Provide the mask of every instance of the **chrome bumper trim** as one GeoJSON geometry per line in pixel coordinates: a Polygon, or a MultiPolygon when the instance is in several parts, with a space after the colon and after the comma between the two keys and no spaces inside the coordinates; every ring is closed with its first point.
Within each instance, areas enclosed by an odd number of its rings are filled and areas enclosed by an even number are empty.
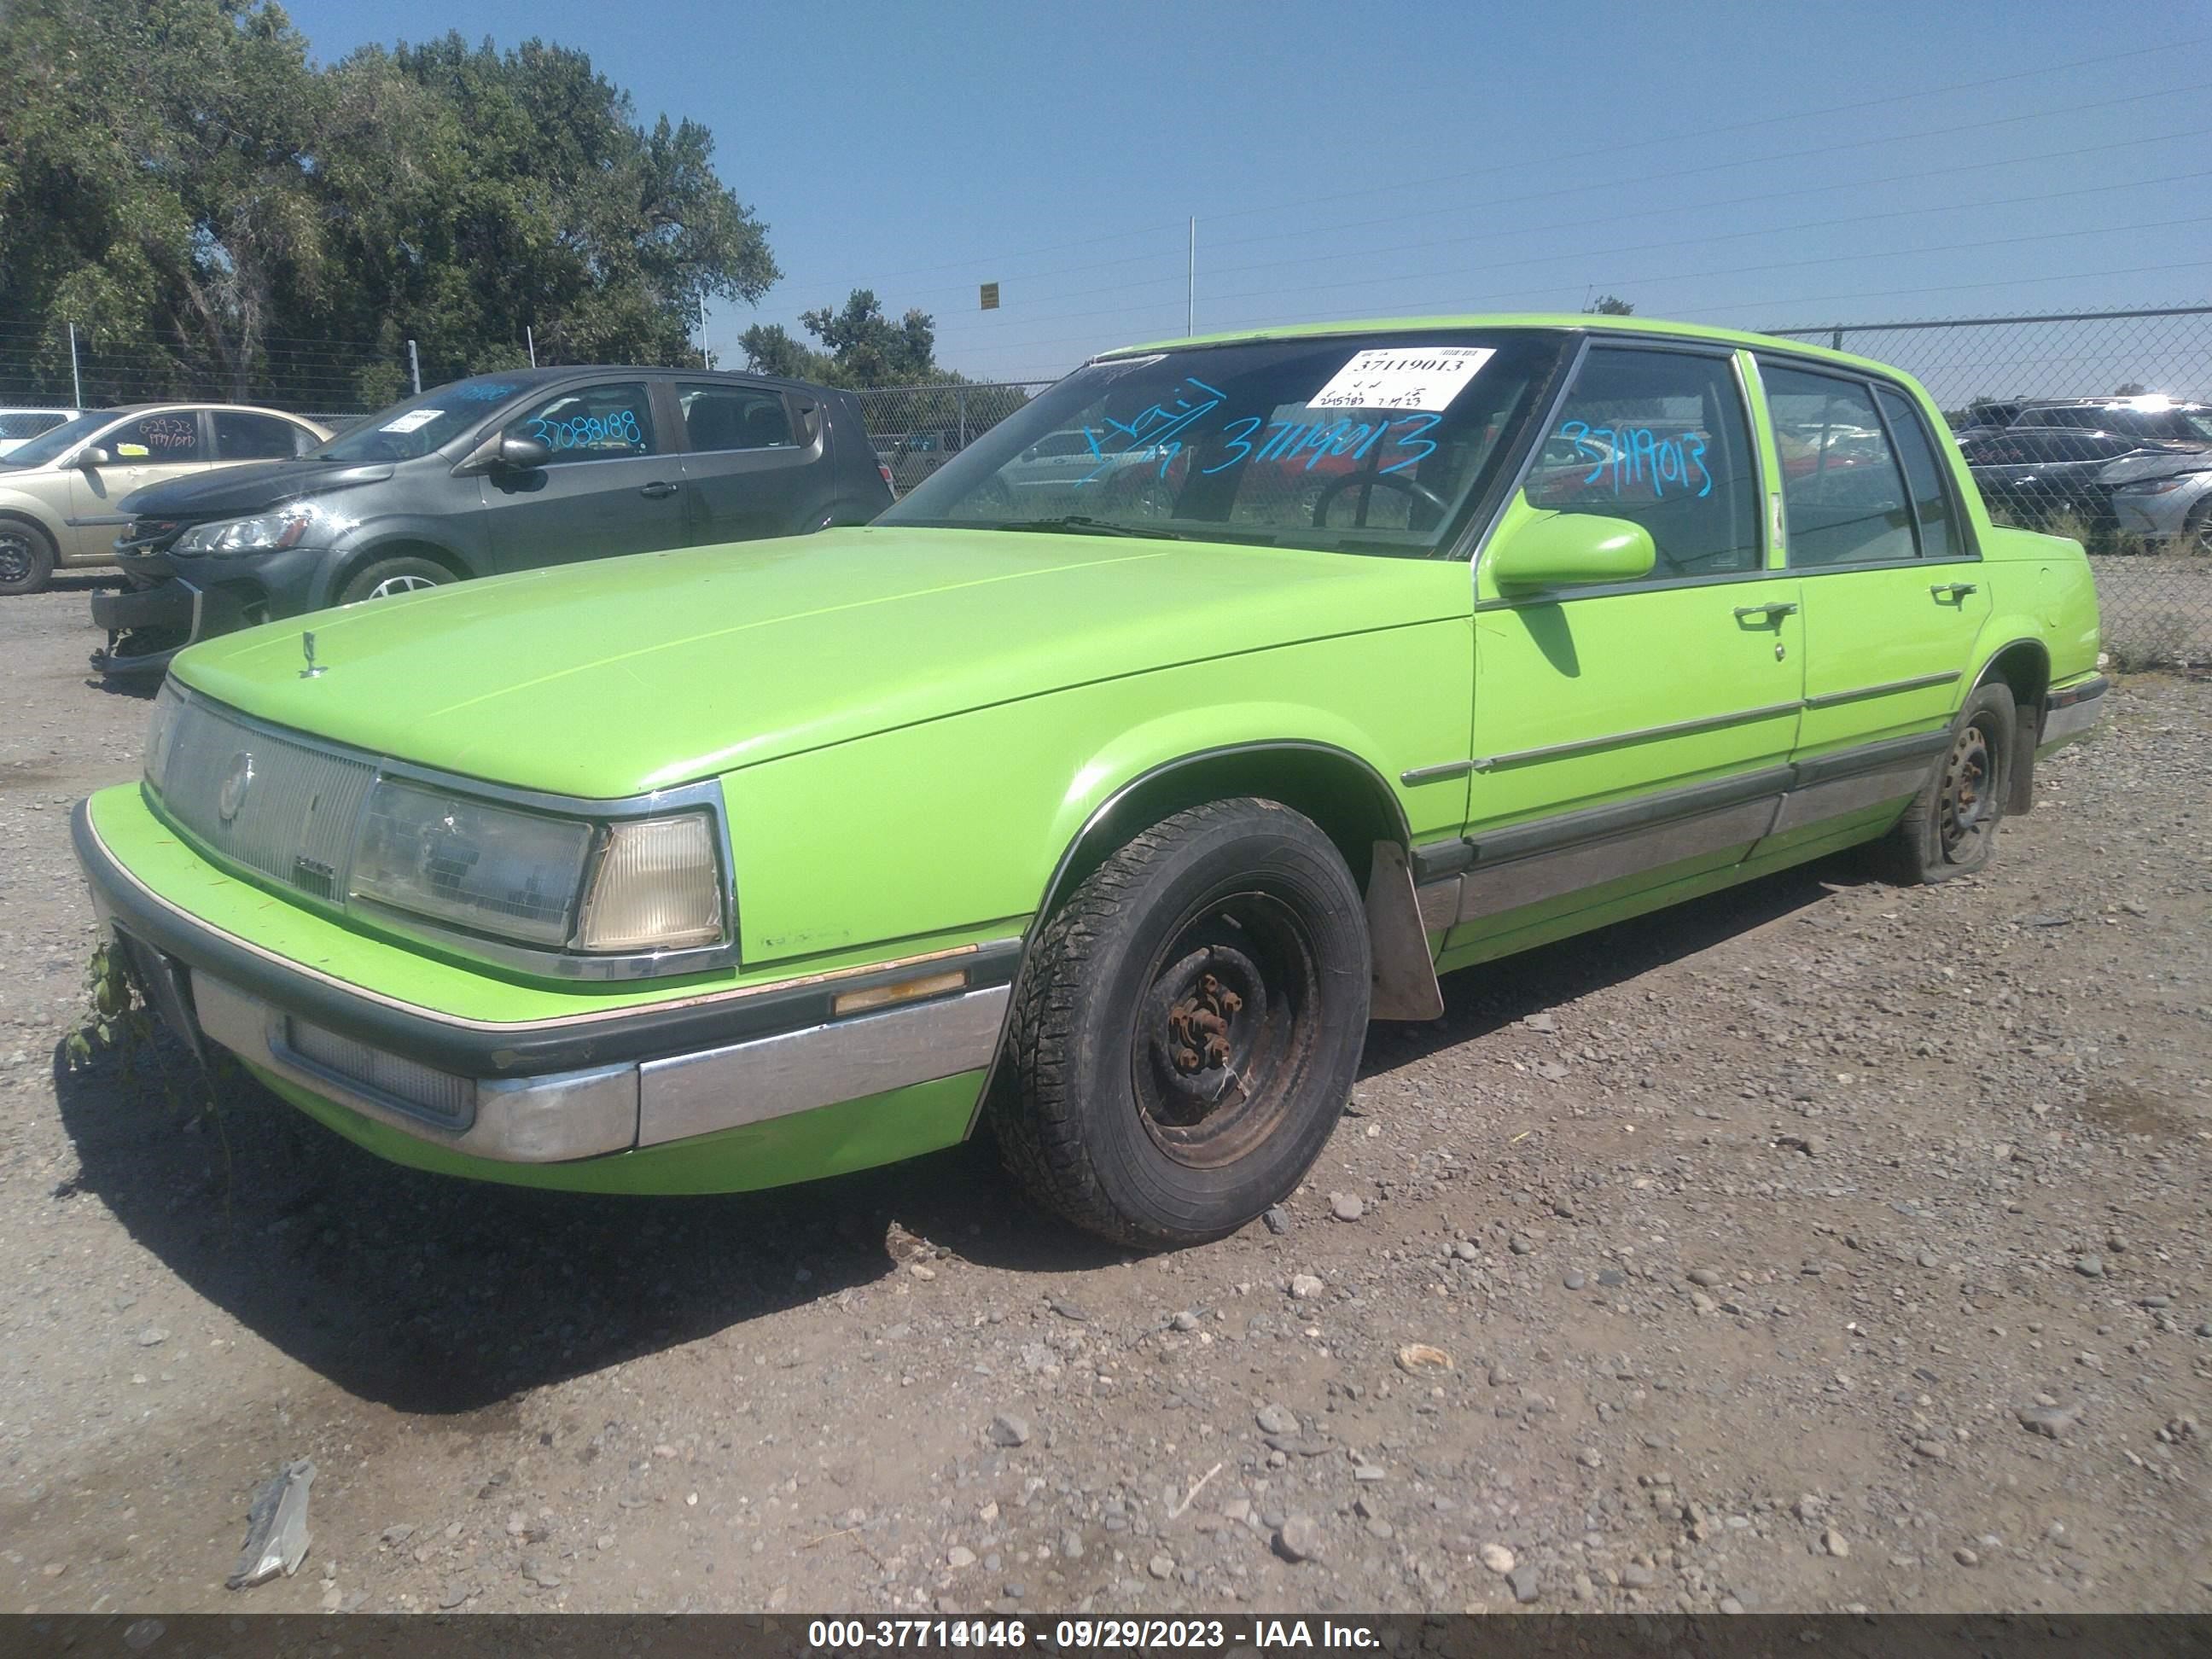
{"type": "Polygon", "coordinates": [[[502,1162],[556,1163],[627,1150],[635,1144],[639,1108],[638,1066],[617,1065],[520,1079],[475,1080],[473,1109],[466,1123],[451,1127],[435,1122],[405,1102],[381,1093],[302,1056],[290,1047],[285,1012],[199,971],[191,975],[192,1000],[203,1033],[248,1063],[386,1125],[458,1152],[502,1162]]]}
{"type": "Polygon", "coordinates": [[[2038,747],[2039,753],[2046,752],[2090,731],[2102,720],[2106,710],[2110,681],[2100,676],[2088,681],[2054,691],[2045,700],[2042,733],[2038,747]]]}
{"type": "Polygon", "coordinates": [[[981,1069],[990,1062],[1012,991],[1003,985],[711,1048],[646,1060],[520,1078],[472,1079],[473,1103],[465,1121],[438,1121],[423,1109],[311,1060],[292,1048],[286,1012],[202,971],[191,970],[191,987],[198,1032],[248,1063],[392,1128],[457,1152],[500,1162],[537,1164],[571,1161],[689,1139],[981,1069]]]}
{"type": "Polygon", "coordinates": [[[638,1144],[642,1146],[678,1140],[952,1076],[990,1064],[1012,988],[1000,986],[712,1049],[644,1062],[640,1066],[638,1144]]]}

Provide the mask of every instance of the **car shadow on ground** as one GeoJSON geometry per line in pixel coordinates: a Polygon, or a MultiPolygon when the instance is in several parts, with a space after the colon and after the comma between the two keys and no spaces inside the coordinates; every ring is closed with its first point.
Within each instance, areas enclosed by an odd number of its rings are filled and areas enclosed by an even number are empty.
{"type": "MultiPolygon", "coordinates": [[[[53,1083],[81,1168],[48,1201],[104,1203],[138,1243],[196,1291],[288,1355],[356,1396],[410,1413],[455,1415],[884,1279],[938,1251],[1017,1273],[1073,1273],[1127,1259],[1127,1254],[1045,1218],[1015,1198],[986,1139],[899,1165],[781,1190],[715,1197],[643,1198],[551,1193],[454,1180],[385,1164],[306,1118],[228,1064],[210,1075],[165,1034],[72,1067],[58,1044],[53,1083]]],[[[1446,1016],[1423,1026],[1375,1029],[1364,1072],[1370,1076],[1626,979],[1816,902],[1848,872],[1819,865],[1516,958],[1511,974],[1462,973],[1446,980],[1446,1016]]]]}

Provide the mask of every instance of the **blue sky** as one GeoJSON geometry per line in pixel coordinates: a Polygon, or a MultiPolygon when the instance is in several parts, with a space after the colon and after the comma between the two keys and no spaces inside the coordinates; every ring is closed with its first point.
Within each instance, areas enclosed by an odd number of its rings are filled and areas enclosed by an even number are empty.
{"type": "Polygon", "coordinates": [[[916,305],[937,318],[940,362],[981,379],[1054,377],[1100,348],[1185,331],[1188,219],[1197,222],[1195,313],[1200,331],[1325,318],[1581,307],[1590,294],[1617,292],[1644,313],[1757,327],[2201,301],[2212,289],[2211,8],[2023,0],[2008,4],[1583,5],[1010,3],[612,4],[546,0],[527,9],[478,0],[295,0],[291,15],[326,61],[363,43],[460,33],[510,46],[533,34],[582,49],[635,99],[641,118],[690,116],[714,131],[721,175],[764,222],[785,279],[760,306],[710,312],[705,341],[735,366],[741,331],[872,287],[893,314],[916,305]],[[975,284],[1000,281],[1003,307],[981,313],[975,284]]]}

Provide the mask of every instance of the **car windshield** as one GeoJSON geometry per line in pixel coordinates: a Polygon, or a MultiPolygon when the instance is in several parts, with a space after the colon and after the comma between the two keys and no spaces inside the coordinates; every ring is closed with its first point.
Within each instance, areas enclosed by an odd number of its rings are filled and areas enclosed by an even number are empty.
{"type": "Polygon", "coordinates": [[[1193,346],[1097,362],[1078,371],[969,444],[877,522],[1249,542],[1421,556],[1447,544],[1474,498],[1496,474],[1563,348],[1560,333],[1425,330],[1193,346]]]}
{"type": "Polygon", "coordinates": [[[409,460],[432,453],[478,424],[528,387],[514,377],[494,374],[451,383],[393,405],[353,425],[307,453],[309,459],[345,464],[409,460]]]}
{"type": "Polygon", "coordinates": [[[0,459],[0,467],[32,467],[46,464],[86,440],[118,418],[118,410],[91,411],[56,427],[21,445],[0,459]]]}

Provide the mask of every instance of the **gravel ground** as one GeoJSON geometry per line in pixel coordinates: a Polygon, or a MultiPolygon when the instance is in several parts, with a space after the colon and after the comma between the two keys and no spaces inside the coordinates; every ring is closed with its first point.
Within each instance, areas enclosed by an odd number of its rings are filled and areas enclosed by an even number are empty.
{"type": "Polygon", "coordinates": [[[2212,688],[2166,678],[2126,684],[2106,734],[2061,757],[1984,878],[1900,892],[1832,861],[1450,981],[1441,1022],[1376,1030],[1352,1114],[1275,1226],[1181,1254],[1137,1260],[1069,1234],[1018,1206],[978,1148],[784,1194],[703,1200],[606,1200],[470,1187],[381,1165],[246,1085],[205,1085],[174,1050],[66,1069],[93,925],[65,842],[68,803],[135,770],[144,702],[88,687],[83,587],[0,604],[0,675],[15,710],[0,745],[0,1609],[1078,1608],[2212,1609],[2212,688]],[[297,1578],[225,1591],[255,1486],[312,1455],[313,1553],[297,1578]]]}

